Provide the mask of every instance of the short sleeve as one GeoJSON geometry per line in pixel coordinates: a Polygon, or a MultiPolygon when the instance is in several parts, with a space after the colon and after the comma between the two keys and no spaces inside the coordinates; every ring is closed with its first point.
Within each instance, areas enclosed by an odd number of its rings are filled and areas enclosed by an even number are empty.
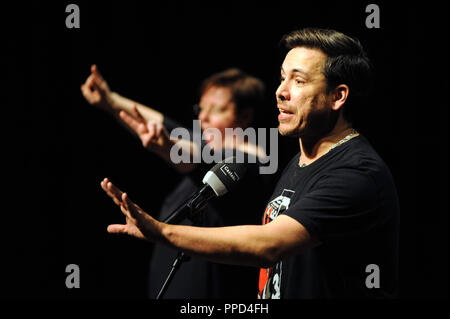
{"type": "Polygon", "coordinates": [[[295,201],[285,212],[285,214],[297,220],[307,229],[311,236],[316,238],[323,242],[338,240],[355,237],[370,231],[373,227],[382,222],[383,218],[380,214],[380,202],[377,190],[375,184],[369,174],[357,169],[351,168],[337,169],[319,179],[313,187],[304,195],[299,200],[295,201]]]}

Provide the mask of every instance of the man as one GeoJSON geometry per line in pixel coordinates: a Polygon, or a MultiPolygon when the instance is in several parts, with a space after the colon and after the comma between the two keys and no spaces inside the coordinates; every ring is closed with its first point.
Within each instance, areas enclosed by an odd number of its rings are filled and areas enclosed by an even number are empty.
{"type": "Polygon", "coordinates": [[[126,225],[109,225],[109,233],[123,233],[175,247],[190,255],[202,257],[217,262],[260,267],[259,298],[358,298],[395,297],[397,287],[399,206],[394,184],[389,170],[364,137],[351,127],[351,108],[363,106],[357,103],[363,95],[369,78],[369,61],[358,41],[336,31],[319,29],[301,29],[284,37],[283,42],[289,51],[281,67],[281,82],[276,93],[279,115],[279,131],[282,135],[298,138],[300,150],[285,169],[266,208],[263,225],[249,225],[209,228],[164,224],[152,218],[107,179],[102,181],[101,186],[126,215],[126,225]],[[376,273],[366,272],[368,269],[377,269],[376,273]]]}

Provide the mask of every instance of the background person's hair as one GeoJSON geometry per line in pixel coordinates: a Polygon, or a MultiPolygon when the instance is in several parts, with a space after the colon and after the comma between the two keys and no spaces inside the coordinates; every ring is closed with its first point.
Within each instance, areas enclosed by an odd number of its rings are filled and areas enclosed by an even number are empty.
{"type": "Polygon", "coordinates": [[[210,87],[223,87],[231,89],[232,99],[236,107],[236,115],[239,117],[245,110],[249,109],[253,110],[254,118],[259,107],[262,107],[264,101],[265,87],[263,82],[257,78],[249,75],[241,70],[236,68],[232,68],[212,75],[205,79],[202,83],[199,92],[201,97],[210,87]]]}
{"type": "Polygon", "coordinates": [[[327,80],[327,94],[340,84],[346,84],[350,89],[348,98],[344,105],[343,112],[344,118],[348,121],[352,121],[354,117],[355,113],[359,113],[371,88],[371,63],[358,39],[350,37],[340,32],[328,29],[310,28],[306,28],[294,31],[282,37],[281,43],[288,50],[298,47],[303,47],[319,49],[327,55],[327,59],[323,68],[323,72],[327,80]]]}

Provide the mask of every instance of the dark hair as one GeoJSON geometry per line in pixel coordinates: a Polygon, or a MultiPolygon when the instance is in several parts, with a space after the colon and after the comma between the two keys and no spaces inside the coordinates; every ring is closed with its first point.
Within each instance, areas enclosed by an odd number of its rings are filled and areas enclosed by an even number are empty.
{"type": "Polygon", "coordinates": [[[264,92],[265,88],[262,81],[254,77],[249,75],[237,68],[232,68],[212,75],[203,81],[200,87],[200,96],[204,94],[210,87],[225,87],[231,89],[232,99],[236,106],[236,110],[238,114],[244,110],[249,108],[256,111],[262,104],[264,100],[264,92]]]}
{"type": "Polygon", "coordinates": [[[327,80],[327,94],[340,84],[346,84],[350,90],[349,95],[343,109],[343,114],[347,121],[352,121],[356,106],[360,107],[367,95],[371,87],[371,63],[358,39],[350,37],[340,32],[328,29],[310,28],[300,29],[283,36],[281,43],[288,49],[292,49],[296,47],[303,47],[319,49],[327,55],[327,58],[323,68],[323,73],[327,80]]]}

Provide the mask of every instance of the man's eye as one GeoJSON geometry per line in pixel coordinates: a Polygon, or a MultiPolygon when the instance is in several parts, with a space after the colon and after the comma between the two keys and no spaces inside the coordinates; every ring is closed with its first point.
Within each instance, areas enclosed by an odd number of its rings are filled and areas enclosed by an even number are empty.
{"type": "Polygon", "coordinates": [[[305,82],[301,79],[296,79],[296,83],[298,84],[302,84],[305,82]]]}
{"type": "Polygon", "coordinates": [[[285,78],[284,76],[280,76],[280,82],[283,82],[285,78]]]}

